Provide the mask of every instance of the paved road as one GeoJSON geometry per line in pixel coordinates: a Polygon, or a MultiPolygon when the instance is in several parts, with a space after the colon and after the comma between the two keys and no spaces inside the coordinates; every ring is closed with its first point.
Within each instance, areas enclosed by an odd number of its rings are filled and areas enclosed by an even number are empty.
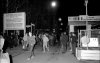
{"type": "Polygon", "coordinates": [[[59,48],[57,51],[57,48],[50,48],[50,51],[45,53],[43,53],[41,47],[36,48],[35,51],[35,57],[33,59],[29,60],[27,60],[28,56],[30,55],[29,52],[30,51],[24,51],[19,47],[16,48],[11,50],[8,50],[8,51],[13,57],[13,63],[99,63],[99,61],[79,61],[75,58],[77,57],[74,57],[71,53],[70,51],[69,53],[69,51],[64,54],[62,54],[59,52],[59,48]]]}

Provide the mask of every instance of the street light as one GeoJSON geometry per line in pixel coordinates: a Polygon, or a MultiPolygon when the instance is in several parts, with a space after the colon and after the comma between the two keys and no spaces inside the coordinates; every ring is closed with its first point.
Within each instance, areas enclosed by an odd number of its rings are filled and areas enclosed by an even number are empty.
{"type": "Polygon", "coordinates": [[[57,20],[62,21],[62,19],[60,18],[57,20]]]}
{"type": "MultiPolygon", "coordinates": [[[[88,19],[87,21],[88,15],[88,5],[87,7],[88,3],[88,0],[85,0],[85,4],[86,10],[86,29],[87,37],[90,37],[87,35],[89,35],[88,24],[88,19]]],[[[87,43],[87,51],[88,49],[88,41],[87,43]]],[[[89,39],[90,38],[88,38],[88,39],[89,39]]]]}
{"type": "Polygon", "coordinates": [[[52,1],[51,4],[51,5],[53,8],[57,6],[57,2],[56,1],[52,1]]]}

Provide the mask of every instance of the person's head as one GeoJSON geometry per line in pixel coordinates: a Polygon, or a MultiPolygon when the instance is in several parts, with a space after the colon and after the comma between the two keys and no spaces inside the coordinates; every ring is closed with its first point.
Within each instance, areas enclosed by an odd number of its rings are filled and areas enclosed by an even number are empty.
{"type": "Polygon", "coordinates": [[[66,32],[62,33],[65,35],[66,35],[66,32]]]}
{"type": "Polygon", "coordinates": [[[75,36],[75,33],[72,33],[73,36],[75,36]]]}
{"type": "Polygon", "coordinates": [[[30,31],[29,34],[30,38],[32,35],[32,33],[30,31]]]}

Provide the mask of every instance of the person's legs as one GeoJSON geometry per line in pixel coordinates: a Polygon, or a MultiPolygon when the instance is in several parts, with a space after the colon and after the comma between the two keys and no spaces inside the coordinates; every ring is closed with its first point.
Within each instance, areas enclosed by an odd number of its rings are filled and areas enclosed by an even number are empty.
{"type": "Polygon", "coordinates": [[[76,53],[76,42],[74,45],[74,57],[76,53]]]}
{"type": "Polygon", "coordinates": [[[49,52],[48,42],[46,42],[46,48],[49,52]]]}
{"type": "Polygon", "coordinates": [[[76,45],[74,44],[72,44],[72,54],[75,56],[76,45]]]}
{"type": "Polygon", "coordinates": [[[43,52],[45,52],[45,47],[46,47],[45,43],[43,43],[43,52]]]}
{"type": "Polygon", "coordinates": [[[72,51],[72,46],[73,46],[71,42],[70,43],[70,51],[72,51]]]}
{"type": "Polygon", "coordinates": [[[63,44],[63,52],[64,54],[67,50],[67,44],[65,44],[67,43],[63,44]]]}
{"type": "Polygon", "coordinates": [[[31,56],[30,57],[36,56],[34,54],[34,50],[35,46],[33,44],[31,47],[31,56]]]}
{"type": "Polygon", "coordinates": [[[33,50],[34,45],[32,44],[30,44],[29,46],[30,50],[29,48],[30,57],[29,55],[28,59],[29,61],[32,57],[33,58],[34,55],[33,50]]]}
{"type": "Polygon", "coordinates": [[[74,54],[74,44],[72,44],[72,54],[74,54]]]}

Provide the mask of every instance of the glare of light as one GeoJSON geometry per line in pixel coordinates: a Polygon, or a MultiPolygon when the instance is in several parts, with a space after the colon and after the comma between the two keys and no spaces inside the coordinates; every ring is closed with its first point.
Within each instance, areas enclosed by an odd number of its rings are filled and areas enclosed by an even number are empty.
{"type": "Polygon", "coordinates": [[[57,2],[56,1],[52,1],[51,4],[52,7],[56,7],[57,6],[57,2]]]}
{"type": "Polygon", "coordinates": [[[63,25],[63,23],[60,24],[63,25]]]}
{"type": "Polygon", "coordinates": [[[62,21],[62,19],[60,18],[57,20],[62,21]]]}

